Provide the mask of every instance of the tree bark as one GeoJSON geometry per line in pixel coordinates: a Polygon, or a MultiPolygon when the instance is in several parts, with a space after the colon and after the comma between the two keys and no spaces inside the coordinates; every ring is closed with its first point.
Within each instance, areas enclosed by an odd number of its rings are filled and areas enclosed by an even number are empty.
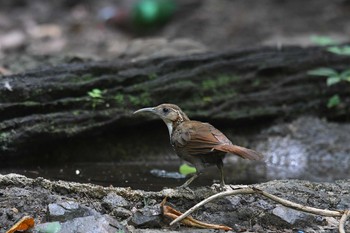
{"type": "MultiPolygon", "coordinates": [[[[348,84],[340,84],[327,87],[325,77],[308,76],[307,71],[321,67],[329,67],[340,71],[349,68],[350,57],[332,54],[319,47],[289,47],[277,48],[265,47],[224,52],[208,53],[188,56],[136,61],[90,62],[74,63],[30,71],[25,73],[2,77],[2,84],[0,95],[0,154],[15,153],[27,153],[44,143],[53,143],[60,140],[92,135],[101,135],[122,127],[126,129],[141,123],[138,115],[133,117],[132,112],[141,107],[157,105],[166,102],[178,104],[190,117],[211,120],[257,120],[292,117],[302,114],[314,114],[335,119],[342,119],[348,117],[350,100],[348,84]],[[341,104],[334,108],[327,109],[327,100],[336,93],[341,97],[341,104]],[[93,93],[89,93],[94,89],[98,89],[93,93]]],[[[141,122],[145,124],[155,118],[151,116],[141,122]]]]}

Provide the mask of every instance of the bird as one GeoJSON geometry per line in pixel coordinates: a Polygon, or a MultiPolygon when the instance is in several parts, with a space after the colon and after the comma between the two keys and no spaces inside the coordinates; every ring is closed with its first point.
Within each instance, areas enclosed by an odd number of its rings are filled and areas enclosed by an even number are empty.
{"type": "Polygon", "coordinates": [[[220,188],[224,189],[225,183],[224,179],[223,160],[227,153],[236,155],[244,159],[253,160],[261,160],[264,156],[257,151],[236,145],[233,144],[223,133],[210,124],[208,123],[192,120],[175,104],[165,103],[154,107],[148,107],[137,110],[133,113],[136,114],[142,112],[149,112],[154,114],[161,118],[167,126],[170,138],[170,142],[177,155],[182,159],[193,165],[196,169],[196,173],[180,186],[182,188],[187,188],[196,178],[202,174],[205,168],[212,165],[216,165],[220,172],[220,188]]]}

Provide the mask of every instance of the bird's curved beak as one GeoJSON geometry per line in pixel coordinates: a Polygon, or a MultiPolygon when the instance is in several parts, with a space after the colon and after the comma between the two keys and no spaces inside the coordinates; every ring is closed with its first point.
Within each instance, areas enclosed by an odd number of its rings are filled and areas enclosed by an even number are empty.
{"type": "Polygon", "coordinates": [[[147,108],[143,108],[138,110],[133,113],[134,114],[136,114],[140,112],[150,112],[155,113],[155,108],[153,107],[149,107],[147,108]]]}

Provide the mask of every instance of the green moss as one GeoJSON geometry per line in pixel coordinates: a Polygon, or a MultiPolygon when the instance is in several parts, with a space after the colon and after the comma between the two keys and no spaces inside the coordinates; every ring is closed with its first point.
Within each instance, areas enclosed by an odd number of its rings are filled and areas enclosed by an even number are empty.
{"type": "Polygon", "coordinates": [[[26,101],[21,103],[25,106],[31,107],[29,106],[36,106],[41,104],[39,102],[31,101],[26,101]]]}
{"type": "Polygon", "coordinates": [[[174,84],[177,88],[183,88],[194,87],[197,85],[191,81],[187,80],[183,80],[185,81],[180,81],[174,84]]]}
{"type": "Polygon", "coordinates": [[[10,137],[10,133],[6,132],[2,132],[1,134],[0,132],[0,141],[3,142],[7,142],[10,137]]]}
{"type": "Polygon", "coordinates": [[[124,105],[125,101],[124,95],[121,93],[119,93],[115,95],[114,98],[115,102],[119,105],[124,105]]]}
{"type": "Polygon", "coordinates": [[[141,96],[142,102],[141,100],[142,105],[150,105],[152,103],[150,93],[146,92],[145,92],[141,94],[141,96]]]}
{"type": "Polygon", "coordinates": [[[215,90],[219,88],[227,85],[230,83],[237,81],[239,78],[238,76],[234,75],[220,74],[222,75],[219,75],[215,78],[206,79],[202,81],[201,86],[201,87],[204,91],[211,90],[215,90]]]}
{"type": "Polygon", "coordinates": [[[252,83],[253,88],[254,87],[256,87],[260,86],[261,82],[259,79],[255,79],[252,83]]]}
{"type": "Polygon", "coordinates": [[[94,77],[92,74],[86,73],[88,74],[80,75],[82,76],[72,74],[67,77],[70,81],[74,83],[85,82],[91,81],[94,77]]]}
{"type": "Polygon", "coordinates": [[[143,92],[140,96],[128,95],[127,96],[128,99],[131,104],[135,106],[144,106],[151,105],[152,102],[150,94],[147,92],[143,92]]]}
{"type": "Polygon", "coordinates": [[[76,110],[71,113],[75,116],[81,115],[79,114],[82,113],[78,110],[76,110]]]}
{"type": "Polygon", "coordinates": [[[4,132],[0,133],[0,145],[2,150],[4,151],[8,149],[8,142],[9,144],[11,134],[7,132],[4,132]]]}
{"type": "Polygon", "coordinates": [[[213,98],[212,100],[212,97],[208,96],[205,96],[202,98],[203,102],[212,102],[213,98]]]}
{"type": "Polygon", "coordinates": [[[148,75],[148,79],[150,80],[154,80],[154,79],[158,78],[158,75],[156,73],[152,73],[148,75]]]}

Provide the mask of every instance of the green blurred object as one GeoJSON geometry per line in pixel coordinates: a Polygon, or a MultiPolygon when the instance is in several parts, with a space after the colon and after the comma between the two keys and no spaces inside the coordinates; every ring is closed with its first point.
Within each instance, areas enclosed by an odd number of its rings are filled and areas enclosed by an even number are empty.
{"type": "Polygon", "coordinates": [[[186,175],[191,174],[196,172],[196,168],[188,165],[188,164],[185,163],[183,164],[179,167],[179,171],[182,175],[186,175]]]}
{"type": "Polygon", "coordinates": [[[174,13],[176,9],[176,5],[174,0],[138,0],[132,10],[131,15],[133,24],[137,27],[141,27],[146,29],[152,27],[158,26],[163,24],[167,22],[171,18],[174,13]]]}
{"type": "Polygon", "coordinates": [[[41,233],[56,233],[60,231],[61,230],[61,226],[59,222],[49,222],[44,224],[40,227],[38,228],[40,229],[36,229],[41,233]]]}

